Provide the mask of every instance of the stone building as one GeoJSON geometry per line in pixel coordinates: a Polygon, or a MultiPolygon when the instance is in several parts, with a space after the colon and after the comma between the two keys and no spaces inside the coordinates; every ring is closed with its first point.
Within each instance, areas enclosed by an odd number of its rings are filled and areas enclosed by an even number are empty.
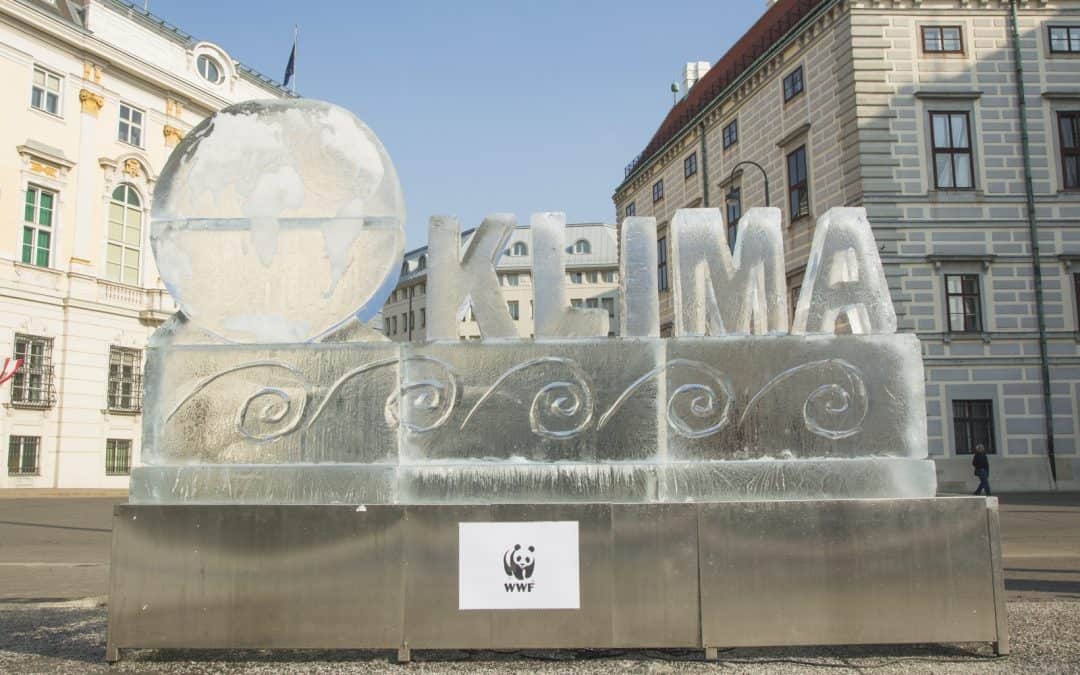
{"type": "Polygon", "coordinates": [[[139,459],[143,350],[149,334],[176,309],[156,272],[149,245],[148,220],[154,183],[172,148],[203,118],[234,101],[288,96],[277,84],[234,61],[222,47],[197,40],[137,8],[115,0],[5,0],[0,3],[0,78],[8,101],[0,107],[0,348],[4,355],[24,359],[22,370],[0,388],[0,433],[8,450],[7,471],[0,475],[0,487],[127,487],[127,472],[139,459]]]}
{"type": "MultiPolygon", "coordinates": [[[[566,225],[566,283],[571,303],[576,306],[608,309],[611,334],[618,330],[618,266],[616,228],[613,224],[581,223],[566,225]]],[[[398,283],[382,310],[382,331],[394,341],[424,341],[426,333],[427,248],[423,247],[406,253],[398,283]]],[[[500,259],[496,265],[501,290],[520,336],[526,338],[534,336],[533,289],[531,273],[532,229],[519,225],[514,230],[500,259]]],[[[479,327],[468,311],[461,321],[459,335],[466,339],[480,339],[479,327]]]]}
{"type": "Polygon", "coordinates": [[[780,0],[769,4],[764,14],[673,107],[613,193],[618,216],[655,216],[658,224],[661,313],[666,335],[672,331],[667,226],[676,208],[714,206],[726,214],[728,231],[745,208],[766,205],[765,178],[771,205],[781,208],[785,225],[789,294],[798,295],[816,219],[832,206],[864,205],[874,227],[902,330],[917,332],[924,347],[929,446],[943,491],[973,489],[969,454],[978,442],[990,449],[994,487],[1040,489],[1080,485],[1077,427],[1080,422],[1080,214],[1080,3],[1060,0],[1018,1],[1017,40],[1014,44],[1010,2],[809,0],[780,0]],[[1025,168],[1030,165],[1032,209],[1030,223],[1025,168]],[[1045,349],[1040,347],[1040,315],[1045,326],[1045,349]],[[1047,439],[1057,460],[1051,472],[1047,439]],[[1045,399],[1051,399],[1052,421],[1045,414],[1045,399]],[[1017,82],[1025,88],[1022,109],[1017,82]]]}

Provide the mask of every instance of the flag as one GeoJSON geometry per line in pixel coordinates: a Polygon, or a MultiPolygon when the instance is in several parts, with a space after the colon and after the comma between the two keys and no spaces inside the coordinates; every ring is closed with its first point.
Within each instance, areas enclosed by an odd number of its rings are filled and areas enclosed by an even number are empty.
{"type": "Polygon", "coordinates": [[[283,87],[288,88],[291,80],[293,79],[295,67],[296,43],[294,38],[294,43],[286,66],[283,81],[283,87]]]}

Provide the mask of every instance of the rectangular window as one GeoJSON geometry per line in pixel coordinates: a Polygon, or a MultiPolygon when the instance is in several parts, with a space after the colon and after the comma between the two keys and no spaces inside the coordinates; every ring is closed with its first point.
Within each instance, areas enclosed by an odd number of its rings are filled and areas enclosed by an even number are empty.
{"type": "Polygon", "coordinates": [[[27,187],[25,196],[21,259],[22,263],[43,267],[49,267],[50,263],[56,193],[32,185],[27,187]]]}
{"type": "Polygon", "coordinates": [[[922,38],[923,52],[928,53],[963,54],[963,46],[962,35],[960,26],[922,26],[922,38]]]}
{"type": "Polygon", "coordinates": [[[633,201],[625,206],[624,213],[626,217],[631,217],[636,215],[636,205],[633,201]]]}
{"type": "Polygon", "coordinates": [[[516,321],[520,319],[519,305],[519,301],[513,300],[515,301],[507,301],[507,305],[511,318],[516,321]]]}
{"type": "Polygon", "coordinates": [[[616,283],[616,272],[611,270],[603,271],[603,281],[606,283],[616,283]]]}
{"type": "Polygon", "coordinates": [[[107,439],[106,444],[106,452],[105,469],[106,475],[114,476],[119,475],[129,475],[131,466],[131,459],[132,441],[128,439],[107,439]]]}
{"type": "Polygon", "coordinates": [[[419,308],[420,320],[420,327],[425,329],[426,325],[426,308],[419,308]]]}
{"type": "Polygon", "coordinates": [[[737,120],[734,120],[722,129],[722,143],[725,150],[734,145],[738,142],[738,137],[737,120]]]}
{"type": "Polygon", "coordinates": [[[803,70],[801,66],[793,71],[783,79],[784,99],[785,103],[793,99],[803,91],[803,70]]]}
{"type": "Polygon", "coordinates": [[[599,304],[599,298],[587,298],[585,303],[587,308],[594,309],[598,309],[600,305],[599,304]]]}
{"type": "Polygon", "coordinates": [[[62,81],[59,76],[40,68],[34,68],[33,75],[31,102],[32,107],[54,115],[60,115],[61,89],[62,81]]]}
{"type": "Polygon", "coordinates": [[[588,283],[595,284],[599,282],[599,272],[595,271],[589,271],[586,276],[588,283]]]}
{"type": "Polygon", "coordinates": [[[392,329],[392,334],[397,334],[398,330],[397,321],[397,317],[395,316],[390,318],[392,329]]]}
{"type": "Polygon", "coordinates": [[[401,331],[403,334],[408,332],[409,328],[408,317],[407,313],[403,312],[400,316],[401,331]]]}
{"type": "Polygon", "coordinates": [[[387,336],[391,334],[390,327],[390,323],[389,319],[384,319],[384,332],[387,336]]]}
{"type": "Polygon", "coordinates": [[[415,326],[415,312],[410,309],[408,317],[408,327],[410,331],[414,330],[415,326]]]}
{"type": "Polygon", "coordinates": [[[518,274],[507,274],[506,279],[507,285],[515,287],[520,285],[520,280],[518,274]]]}
{"type": "Polygon", "coordinates": [[[697,158],[696,151],[684,159],[684,178],[688,178],[697,173],[697,158]]]}
{"type": "Polygon", "coordinates": [[[659,201],[663,199],[664,195],[664,189],[663,180],[661,179],[654,184],[652,188],[652,197],[654,203],[659,201]]]}
{"type": "Polygon", "coordinates": [[[53,384],[53,366],[51,361],[52,339],[20,334],[15,334],[14,358],[22,361],[22,365],[12,379],[11,392],[11,404],[16,407],[49,408],[55,403],[53,384]]]}
{"type": "Polygon", "coordinates": [[[581,308],[583,305],[583,300],[580,298],[571,298],[571,307],[576,308],[581,308]]]}
{"type": "Polygon", "coordinates": [[[141,350],[131,349],[111,346],[109,357],[108,406],[109,411],[133,413],[141,410],[142,389],[141,372],[141,350]]]}
{"type": "Polygon", "coordinates": [[[992,400],[953,400],[953,417],[956,454],[973,454],[976,445],[982,444],[989,455],[996,452],[994,441],[992,400]]]}
{"type": "Polygon", "coordinates": [[[968,190],[974,187],[974,168],[968,112],[930,112],[935,188],[941,190],[968,190]]]}
{"type": "Polygon", "coordinates": [[[120,141],[142,148],[144,112],[126,104],[121,104],[120,108],[118,132],[118,137],[120,141]]]}
{"type": "Polygon", "coordinates": [[[609,318],[609,325],[614,328],[615,316],[615,299],[611,297],[604,297],[600,300],[602,308],[607,311],[609,318]]]}
{"type": "Polygon", "coordinates": [[[792,222],[798,219],[809,215],[809,198],[806,151],[805,146],[801,146],[787,156],[787,163],[789,198],[789,207],[790,217],[792,222]]]}
{"type": "Polygon", "coordinates": [[[582,284],[584,281],[584,276],[582,272],[571,272],[569,275],[570,282],[573,284],[582,284]]]}
{"type": "Polygon", "coordinates": [[[1080,189],[1080,111],[1058,112],[1060,139],[1060,150],[1062,166],[1063,188],[1069,190],[1075,190],[1080,189]]]}
{"type": "Polygon", "coordinates": [[[726,195],[726,206],[727,228],[728,243],[731,250],[734,251],[736,240],[737,228],[738,222],[741,217],[741,189],[738,187],[732,187],[726,195]]]}
{"type": "Polygon", "coordinates": [[[658,290],[662,292],[669,290],[668,275],[666,237],[660,237],[657,243],[657,262],[658,284],[658,290]]]}
{"type": "Polygon", "coordinates": [[[39,475],[40,437],[11,435],[9,441],[8,474],[12,476],[39,475]]]}
{"type": "Polygon", "coordinates": [[[1080,26],[1049,26],[1048,31],[1049,31],[1050,51],[1053,53],[1070,53],[1075,54],[1080,53],[1080,26]]]}
{"type": "Polygon", "coordinates": [[[982,332],[979,276],[974,274],[945,275],[947,319],[949,332],[982,332]]]}

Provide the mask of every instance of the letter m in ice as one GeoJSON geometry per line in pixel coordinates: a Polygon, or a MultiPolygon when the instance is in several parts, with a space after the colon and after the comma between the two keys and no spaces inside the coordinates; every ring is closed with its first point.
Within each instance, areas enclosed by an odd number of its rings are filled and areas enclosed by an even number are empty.
{"type": "Polygon", "coordinates": [[[788,312],[781,217],[779,208],[751,208],[739,221],[734,250],[730,250],[722,217],[719,209],[679,209],[671,223],[674,274],[673,285],[675,307],[673,331],[675,335],[719,335],[733,333],[786,333],[788,326],[788,312]]]}

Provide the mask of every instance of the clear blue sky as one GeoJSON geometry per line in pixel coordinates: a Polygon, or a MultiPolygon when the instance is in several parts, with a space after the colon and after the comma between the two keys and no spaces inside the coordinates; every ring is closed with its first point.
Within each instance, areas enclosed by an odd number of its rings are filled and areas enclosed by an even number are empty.
{"type": "Polygon", "coordinates": [[[615,221],[611,192],[622,179],[624,166],[642,149],[671,105],[670,82],[680,79],[683,62],[700,59],[714,62],[764,12],[765,0],[689,0],[667,3],[632,0],[410,0],[369,2],[361,0],[150,0],[150,11],[196,37],[220,44],[237,60],[279,81],[282,77],[296,23],[301,26],[296,75],[299,95],[331,101],[350,109],[374,129],[388,149],[400,176],[408,210],[408,248],[426,243],[427,218],[436,212],[457,215],[465,228],[477,224],[487,212],[514,212],[522,223],[536,210],[564,210],[570,222],[615,221]]]}

